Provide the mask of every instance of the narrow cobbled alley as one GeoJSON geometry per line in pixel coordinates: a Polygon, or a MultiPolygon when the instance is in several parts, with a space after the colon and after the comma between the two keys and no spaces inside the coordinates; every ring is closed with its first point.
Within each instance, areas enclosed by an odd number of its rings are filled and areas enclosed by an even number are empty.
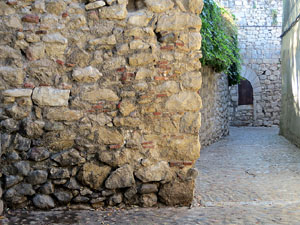
{"type": "Polygon", "coordinates": [[[121,210],[115,209],[108,211],[66,211],[32,212],[15,211],[10,214],[7,219],[2,220],[2,224],[111,224],[215,224],[299,224],[300,218],[300,150],[279,135],[277,128],[258,128],[245,127],[241,128],[231,128],[229,136],[214,144],[201,150],[201,156],[196,165],[199,171],[195,200],[191,208],[136,208],[128,210],[121,210]]]}

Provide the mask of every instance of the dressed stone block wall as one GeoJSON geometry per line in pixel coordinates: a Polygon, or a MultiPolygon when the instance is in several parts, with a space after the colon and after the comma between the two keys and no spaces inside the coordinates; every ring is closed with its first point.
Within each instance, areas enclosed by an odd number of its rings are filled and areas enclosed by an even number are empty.
{"type": "Polygon", "coordinates": [[[250,77],[252,86],[254,90],[254,102],[252,106],[238,106],[238,87],[236,86],[231,88],[231,124],[236,125],[271,126],[279,124],[281,99],[280,52],[281,45],[280,40],[282,21],[282,0],[221,0],[220,3],[230,10],[236,17],[239,30],[238,38],[243,62],[243,69],[242,76],[247,79],[250,77]]]}
{"type": "Polygon", "coordinates": [[[68,205],[91,206],[95,208],[110,205],[137,204],[143,206],[153,206],[159,203],[170,205],[189,205],[193,198],[194,182],[197,172],[193,166],[200,153],[199,132],[201,121],[199,110],[202,104],[198,91],[202,84],[200,57],[201,36],[200,35],[201,21],[199,17],[203,4],[201,0],[156,0],[134,1],[120,0],[91,1],[77,0],[31,0],[27,1],[9,0],[0,2],[0,79],[1,175],[4,191],[3,197],[6,205],[13,208],[30,207],[45,209],[68,205]]]}
{"type": "Polygon", "coordinates": [[[229,101],[230,97],[229,94],[228,79],[226,74],[220,73],[215,73],[211,68],[207,67],[203,67],[201,70],[203,82],[202,86],[200,90],[200,94],[202,101],[203,106],[201,110],[201,117],[200,140],[201,146],[207,146],[215,142],[221,138],[229,134],[229,101]]]}

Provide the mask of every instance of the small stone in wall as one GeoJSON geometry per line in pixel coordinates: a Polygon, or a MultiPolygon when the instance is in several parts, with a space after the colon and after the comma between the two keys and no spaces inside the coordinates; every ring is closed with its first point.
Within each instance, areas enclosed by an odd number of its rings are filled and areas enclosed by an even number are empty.
{"type": "Polygon", "coordinates": [[[86,5],[85,4],[85,9],[88,10],[96,9],[102,7],[106,5],[106,3],[104,1],[100,0],[93,2],[86,5]]]}
{"type": "Polygon", "coordinates": [[[18,175],[25,176],[27,176],[29,173],[31,169],[29,162],[25,161],[22,161],[14,163],[14,167],[16,168],[18,175]]]}
{"type": "Polygon", "coordinates": [[[103,7],[99,9],[99,12],[100,18],[105,19],[115,19],[122,20],[126,18],[128,13],[126,8],[126,4],[118,4],[111,6],[107,7],[103,7]]]}
{"type": "Polygon", "coordinates": [[[154,193],[150,193],[148,194],[142,194],[140,198],[140,201],[143,207],[152,207],[157,204],[157,195],[154,193]]]}
{"type": "Polygon", "coordinates": [[[70,90],[65,90],[57,89],[50,87],[38,87],[34,89],[33,93],[32,98],[34,102],[35,103],[40,106],[67,106],[68,104],[69,97],[70,93],[70,90]]]}
{"type": "Polygon", "coordinates": [[[16,97],[30,97],[32,93],[32,89],[10,89],[6,90],[2,92],[3,96],[16,97]]]}
{"type": "Polygon", "coordinates": [[[100,188],[105,180],[109,174],[111,170],[112,169],[108,166],[99,166],[95,164],[91,163],[85,163],[78,175],[78,179],[84,184],[96,190],[100,188]]]}
{"type": "Polygon", "coordinates": [[[105,187],[109,189],[114,189],[121,188],[130,187],[135,185],[135,180],[133,174],[133,170],[131,166],[129,165],[124,165],[112,173],[107,179],[105,183],[105,187]]]}
{"type": "Polygon", "coordinates": [[[164,182],[168,182],[172,179],[172,175],[168,164],[167,162],[162,161],[157,163],[156,164],[141,168],[135,172],[135,176],[139,179],[145,183],[149,182],[158,181],[164,182]]]}
{"type": "Polygon", "coordinates": [[[97,69],[93,67],[89,66],[85,68],[79,68],[74,70],[72,76],[75,81],[80,82],[84,82],[88,83],[95,82],[101,77],[102,77],[102,73],[100,73],[98,69],[97,69]]]}
{"type": "Polygon", "coordinates": [[[35,170],[31,172],[30,172],[27,178],[27,182],[28,182],[33,185],[36,185],[45,183],[47,181],[48,173],[47,171],[43,170],[35,170]]]}
{"type": "Polygon", "coordinates": [[[173,1],[169,0],[145,0],[145,2],[147,6],[148,7],[150,7],[148,8],[154,12],[159,13],[160,13],[164,12],[172,8],[173,8],[174,4],[173,1]]]}
{"type": "Polygon", "coordinates": [[[51,155],[51,159],[57,162],[62,166],[69,166],[78,165],[84,163],[85,163],[86,159],[81,156],[80,155],[78,151],[74,149],[69,149],[71,150],[65,150],[56,154],[55,153],[52,157],[51,155]]]}
{"type": "Polygon", "coordinates": [[[67,204],[71,201],[73,197],[71,193],[67,191],[56,191],[55,190],[54,195],[60,203],[67,204]]]}
{"type": "Polygon", "coordinates": [[[35,195],[33,199],[33,203],[37,208],[44,209],[50,209],[55,207],[55,204],[52,198],[48,195],[40,194],[36,194],[38,195],[35,195]]]}

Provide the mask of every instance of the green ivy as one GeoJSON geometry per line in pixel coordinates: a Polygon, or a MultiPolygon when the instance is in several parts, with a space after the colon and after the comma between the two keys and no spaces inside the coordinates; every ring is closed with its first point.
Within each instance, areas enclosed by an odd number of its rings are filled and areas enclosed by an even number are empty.
{"type": "Polygon", "coordinates": [[[202,27],[201,31],[202,39],[202,50],[203,56],[201,60],[202,65],[211,67],[217,72],[223,72],[228,75],[229,81],[229,85],[239,84],[241,78],[240,74],[241,68],[241,58],[239,52],[237,34],[237,27],[234,22],[234,16],[228,13],[225,9],[220,7],[212,0],[204,0],[204,6],[203,11],[200,16],[202,20],[202,27]]]}

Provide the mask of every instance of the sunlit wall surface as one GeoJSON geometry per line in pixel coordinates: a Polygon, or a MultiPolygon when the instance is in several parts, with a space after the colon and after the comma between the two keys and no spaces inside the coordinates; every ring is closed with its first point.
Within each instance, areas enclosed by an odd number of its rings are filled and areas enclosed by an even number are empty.
{"type": "Polygon", "coordinates": [[[284,0],[283,32],[281,57],[282,61],[282,108],[280,126],[280,133],[300,147],[300,44],[300,21],[296,22],[300,11],[300,1],[294,0],[284,0]]]}

